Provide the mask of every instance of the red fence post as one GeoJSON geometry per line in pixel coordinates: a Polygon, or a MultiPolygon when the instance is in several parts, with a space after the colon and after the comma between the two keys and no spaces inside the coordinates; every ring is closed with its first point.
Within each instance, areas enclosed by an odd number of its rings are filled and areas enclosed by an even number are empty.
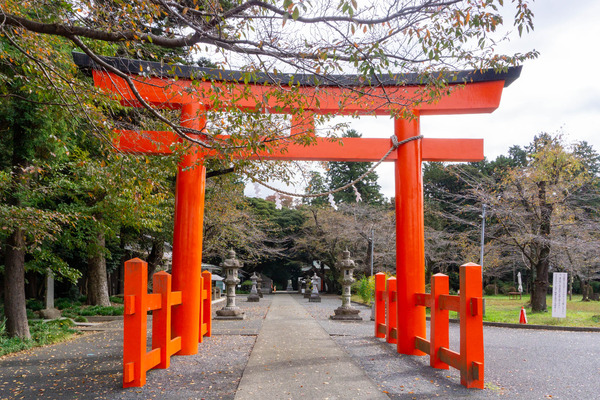
{"type": "Polygon", "coordinates": [[[386,324],[385,317],[386,313],[385,302],[385,293],[386,277],[384,273],[377,273],[375,276],[375,320],[375,337],[380,338],[385,338],[385,322],[386,324]]]}
{"type": "Polygon", "coordinates": [[[143,386],[146,381],[146,363],[147,311],[147,298],[146,294],[147,290],[147,263],[138,258],[135,258],[125,262],[124,281],[124,331],[123,364],[123,387],[136,387],[143,386]]]}
{"type": "Polygon", "coordinates": [[[460,345],[461,367],[461,383],[468,388],[476,388],[483,389],[484,377],[484,354],[483,331],[482,288],[482,271],[481,266],[473,263],[470,263],[460,266],[460,345]]]}
{"type": "Polygon", "coordinates": [[[440,360],[439,352],[441,347],[449,348],[449,314],[448,310],[442,309],[440,305],[440,295],[449,295],[449,276],[442,274],[434,274],[431,279],[431,304],[430,308],[431,314],[429,342],[430,340],[430,366],[434,368],[443,369],[449,369],[448,365],[440,360]]]}
{"type": "Polygon", "coordinates": [[[397,343],[398,333],[398,328],[397,320],[398,316],[397,305],[397,281],[395,277],[392,277],[387,280],[387,310],[386,339],[388,343],[397,343]]]}
{"type": "Polygon", "coordinates": [[[199,341],[201,344],[203,336],[209,337],[211,336],[212,316],[212,303],[211,305],[212,297],[212,274],[208,271],[203,271],[202,274],[203,281],[202,294],[201,318],[200,319],[201,326],[200,327],[200,336],[199,341]]]}
{"type": "Polygon", "coordinates": [[[163,271],[154,274],[153,279],[153,292],[160,295],[160,308],[153,312],[152,329],[152,349],[160,349],[160,362],[155,368],[167,369],[170,364],[170,357],[181,349],[181,337],[172,338],[171,319],[172,321],[172,306],[176,305],[181,303],[181,292],[171,292],[172,283],[172,279],[171,275],[163,271]]]}

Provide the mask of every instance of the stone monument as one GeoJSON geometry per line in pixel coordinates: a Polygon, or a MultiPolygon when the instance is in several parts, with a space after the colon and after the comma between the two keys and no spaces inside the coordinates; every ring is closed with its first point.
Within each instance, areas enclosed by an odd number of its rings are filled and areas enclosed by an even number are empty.
{"type": "Polygon", "coordinates": [[[292,292],[293,290],[292,281],[290,278],[287,282],[287,286],[286,291],[288,292],[292,292]]]}
{"type": "Polygon", "coordinates": [[[335,315],[330,316],[331,319],[338,320],[363,320],[359,315],[359,310],[351,306],[351,285],[354,281],[353,272],[355,265],[354,261],[350,259],[350,252],[347,250],[343,252],[343,259],[338,265],[342,273],[342,277],[341,281],[342,285],[342,305],[335,310],[334,311],[335,315]]]}
{"type": "Polygon", "coordinates": [[[312,280],[312,292],[309,299],[309,302],[321,302],[321,298],[319,294],[318,289],[320,281],[319,277],[317,276],[315,271],[314,277],[313,275],[312,280]]]}
{"type": "Polygon", "coordinates": [[[298,286],[297,285],[298,290],[297,288],[299,294],[300,294],[304,293],[302,291],[302,278],[300,277],[299,276],[297,280],[298,286]]]}
{"type": "Polygon", "coordinates": [[[256,273],[253,273],[253,274],[250,278],[252,282],[252,288],[247,300],[249,302],[258,302],[260,301],[260,297],[257,290],[257,277],[256,273]]]}
{"type": "Polygon", "coordinates": [[[54,283],[53,272],[48,268],[46,279],[46,289],[45,302],[46,306],[45,309],[41,310],[40,314],[43,319],[57,319],[61,317],[61,311],[55,308],[54,303],[54,283]]]}
{"type": "Polygon", "coordinates": [[[240,281],[238,277],[238,271],[242,266],[241,262],[236,259],[235,250],[229,250],[227,259],[222,262],[221,265],[226,277],[224,281],[226,285],[226,306],[220,310],[216,311],[217,316],[216,319],[223,319],[240,320],[245,318],[245,313],[235,304],[236,292],[235,294],[236,286],[240,281]]]}

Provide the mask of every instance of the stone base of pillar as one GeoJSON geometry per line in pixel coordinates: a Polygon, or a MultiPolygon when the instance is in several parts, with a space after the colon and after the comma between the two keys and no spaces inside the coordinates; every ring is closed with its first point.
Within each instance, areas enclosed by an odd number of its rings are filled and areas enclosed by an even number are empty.
{"type": "Polygon", "coordinates": [[[216,315],[215,319],[222,320],[241,320],[245,319],[245,313],[238,307],[232,308],[228,308],[226,307],[224,308],[216,311],[217,317],[216,315]]]}
{"type": "Polygon", "coordinates": [[[212,319],[215,320],[245,320],[246,315],[244,314],[246,313],[243,313],[239,315],[227,316],[222,316],[218,315],[212,319]]]}
{"type": "Polygon", "coordinates": [[[288,292],[292,292],[294,291],[292,286],[287,286],[286,291],[288,292]]]}
{"type": "Polygon", "coordinates": [[[310,299],[309,297],[309,302],[321,302],[321,298],[319,294],[311,294],[310,299]]]}
{"type": "Polygon", "coordinates": [[[311,296],[311,292],[305,291],[304,296],[304,298],[310,298],[311,296]]]}
{"type": "Polygon", "coordinates": [[[247,301],[250,302],[258,302],[260,301],[260,297],[259,297],[258,293],[252,293],[248,296],[247,301]]]}
{"type": "Polygon", "coordinates": [[[349,308],[339,307],[334,311],[335,315],[330,316],[330,319],[337,320],[361,321],[362,317],[359,316],[360,310],[353,308],[349,308]]]}
{"type": "Polygon", "coordinates": [[[44,309],[39,311],[40,316],[44,319],[50,319],[52,320],[57,319],[61,317],[61,311],[55,308],[51,308],[49,309],[44,309]]]}

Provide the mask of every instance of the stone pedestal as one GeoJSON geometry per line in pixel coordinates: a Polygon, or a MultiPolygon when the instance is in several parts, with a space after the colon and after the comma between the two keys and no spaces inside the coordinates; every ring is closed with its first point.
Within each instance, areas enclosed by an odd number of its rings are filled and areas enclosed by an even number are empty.
{"type": "Polygon", "coordinates": [[[354,261],[350,259],[350,252],[346,250],[343,253],[343,258],[338,266],[342,273],[341,284],[342,282],[342,305],[335,310],[334,311],[335,315],[330,316],[331,319],[338,320],[363,320],[359,315],[359,310],[352,307],[351,300],[351,285],[354,281],[353,272],[355,265],[354,261]]]}
{"type": "Polygon", "coordinates": [[[317,277],[316,272],[312,278],[312,291],[309,300],[309,302],[321,302],[321,298],[318,291],[319,283],[320,279],[317,277]]]}
{"type": "Polygon", "coordinates": [[[61,311],[55,308],[50,308],[52,309],[44,309],[39,311],[41,318],[45,319],[49,319],[51,320],[60,318],[62,316],[61,311]]]}
{"type": "Polygon", "coordinates": [[[288,292],[292,292],[293,290],[292,281],[291,279],[287,281],[287,286],[286,291],[288,292]]]}
{"type": "Polygon", "coordinates": [[[247,301],[250,302],[258,302],[260,301],[260,297],[258,293],[257,286],[257,278],[258,278],[254,272],[252,276],[251,275],[252,285],[251,292],[248,297],[247,301]]]}
{"type": "Polygon", "coordinates": [[[228,254],[229,258],[224,261],[221,266],[225,273],[226,277],[224,281],[226,285],[226,294],[227,298],[225,307],[220,310],[217,310],[215,319],[222,320],[241,320],[245,318],[245,313],[235,304],[236,295],[235,290],[237,285],[240,281],[238,277],[238,271],[242,266],[239,260],[236,259],[234,250],[230,250],[228,254]]]}

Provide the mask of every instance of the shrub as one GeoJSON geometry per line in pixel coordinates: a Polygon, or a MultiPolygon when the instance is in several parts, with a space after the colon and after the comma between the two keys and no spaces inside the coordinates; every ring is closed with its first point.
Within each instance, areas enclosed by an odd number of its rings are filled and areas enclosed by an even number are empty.
{"type": "Polygon", "coordinates": [[[497,288],[495,284],[488,284],[490,285],[486,285],[484,289],[485,295],[495,295],[497,292],[497,288]]]}
{"type": "Polygon", "coordinates": [[[39,311],[45,308],[43,302],[39,300],[35,299],[28,299],[26,302],[26,307],[32,311],[39,311]]]}
{"type": "Polygon", "coordinates": [[[357,282],[357,294],[360,296],[364,303],[369,304],[371,301],[374,295],[375,286],[374,277],[367,277],[365,276],[358,281],[357,282]]]}
{"type": "Polygon", "coordinates": [[[71,328],[76,325],[70,319],[61,319],[59,320],[54,320],[47,322],[40,322],[32,324],[30,329],[32,338],[33,341],[41,345],[53,344],[77,332],[71,328]]]}
{"type": "Polygon", "coordinates": [[[246,280],[241,283],[240,293],[245,292],[249,293],[251,291],[252,285],[252,281],[250,280],[246,280]]]}
{"type": "Polygon", "coordinates": [[[5,331],[5,320],[0,321],[0,356],[35,347],[56,343],[65,340],[71,336],[79,333],[71,328],[75,325],[72,321],[65,319],[61,320],[55,320],[47,322],[39,321],[30,323],[30,331],[32,338],[29,340],[24,340],[16,337],[8,338],[5,331]]]}
{"type": "Polygon", "coordinates": [[[97,306],[92,306],[79,309],[78,315],[83,316],[96,316],[94,315],[110,316],[123,315],[123,306],[114,307],[116,306],[103,306],[95,305],[97,306]]]}
{"type": "Polygon", "coordinates": [[[78,301],[74,301],[68,298],[59,298],[55,300],[55,307],[60,310],[66,309],[74,307],[78,307],[82,305],[82,302],[78,301]]]}
{"type": "Polygon", "coordinates": [[[501,294],[507,295],[508,293],[513,292],[517,292],[517,290],[511,283],[507,284],[501,285],[499,290],[501,294]]]}

